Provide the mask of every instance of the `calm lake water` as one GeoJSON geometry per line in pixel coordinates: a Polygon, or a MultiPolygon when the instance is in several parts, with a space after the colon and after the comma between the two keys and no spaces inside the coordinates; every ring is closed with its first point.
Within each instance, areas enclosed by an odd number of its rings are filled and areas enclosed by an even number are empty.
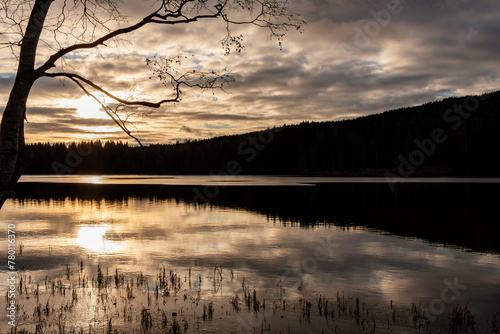
{"type": "MultiPolygon", "coordinates": [[[[392,188],[381,179],[343,179],[241,176],[237,177],[119,176],[24,176],[18,188],[19,199],[8,201],[0,212],[3,241],[7,224],[16,224],[17,241],[22,243],[23,251],[18,263],[27,274],[43,283],[44,277],[64,273],[67,264],[77,266],[81,260],[113,271],[117,266],[126,276],[141,273],[154,280],[159,265],[180,271],[193,270],[194,284],[214,274],[215,265],[230,270],[248,285],[262,291],[284,284],[288,297],[318,293],[333,297],[339,291],[372,303],[387,304],[392,300],[400,304],[422,303],[437,315],[449,313],[454,304],[466,305],[483,320],[500,311],[500,252],[498,231],[500,190],[498,179],[413,179],[392,188]]],[[[219,287],[203,286],[207,294],[230,296],[241,292],[241,285],[219,287]]],[[[0,283],[2,290],[8,286],[3,278],[0,283]]],[[[6,266],[2,263],[2,278],[6,273],[6,266]]],[[[6,259],[6,249],[2,247],[2,258],[6,259]]]]}

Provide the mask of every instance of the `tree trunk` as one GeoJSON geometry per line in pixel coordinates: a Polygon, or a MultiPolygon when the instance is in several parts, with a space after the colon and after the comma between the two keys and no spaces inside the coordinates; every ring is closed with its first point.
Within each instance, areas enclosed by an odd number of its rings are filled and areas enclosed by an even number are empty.
{"type": "Polygon", "coordinates": [[[5,110],[4,110],[0,127],[0,208],[8,197],[12,195],[12,189],[21,175],[21,171],[23,163],[22,154],[24,143],[24,121],[28,97],[33,84],[40,74],[36,73],[34,68],[37,48],[39,40],[48,11],[53,0],[36,0],[32,10],[20,48],[19,63],[14,85],[11,91],[5,110]]]}

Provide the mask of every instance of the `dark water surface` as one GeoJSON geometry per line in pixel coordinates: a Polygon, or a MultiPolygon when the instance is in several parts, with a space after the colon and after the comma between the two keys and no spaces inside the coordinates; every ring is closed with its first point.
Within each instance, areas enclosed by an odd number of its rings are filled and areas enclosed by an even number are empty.
{"type": "MultiPolygon", "coordinates": [[[[18,264],[33,277],[42,279],[51,273],[63,271],[67,264],[77,265],[81,259],[112,269],[118,267],[126,274],[135,275],[140,272],[149,277],[154,277],[160,264],[178,270],[190,268],[201,278],[213,273],[214,265],[230,269],[250,285],[259,289],[272,288],[281,282],[285,286],[290,297],[306,293],[321,293],[332,297],[339,291],[377,303],[388,303],[391,299],[403,304],[422,303],[433,307],[432,312],[448,312],[456,304],[467,305],[476,314],[489,318],[500,310],[500,237],[497,231],[500,215],[500,183],[485,179],[462,182],[455,180],[423,180],[396,184],[393,189],[385,183],[374,179],[331,183],[326,179],[246,177],[221,178],[215,181],[201,177],[168,177],[158,178],[118,176],[105,178],[97,176],[54,178],[31,176],[17,186],[18,198],[7,202],[0,214],[4,231],[9,223],[16,224],[17,240],[23,244],[23,253],[18,264]]],[[[229,287],[216,292],[233,296],[235,291],[229,287]]],[[[6,281],[2,279],[1,287],[6,288],[6,281]]],[[[6,274],[6,267],[2,264],[2,274],[6,274]]]]}

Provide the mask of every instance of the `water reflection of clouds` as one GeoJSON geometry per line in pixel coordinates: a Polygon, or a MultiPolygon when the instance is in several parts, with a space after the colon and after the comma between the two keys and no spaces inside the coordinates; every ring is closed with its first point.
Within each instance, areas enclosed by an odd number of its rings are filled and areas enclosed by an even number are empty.
{"type": "Polygon", "coordinates": [[[407,303],[424,301],[439,297],[444,285],[442,280],[458,277],[459,282],[470,286],[461,297],[468,302],[488,300],[500,286],[494,279],[500,277],[500,263],[498,255],[468,253],[455,249],[430,245],[422,241],[381,234],[365,229],[344,230],[333,227],[322,227],[305,229],[298,227],[287,227],[267,221],[264,215],[238,209],[198,207],[169,200],[129,198],[126,206],[106,204],[104,200],[98,201],[71,199],[60,201],[27,201],[23,203],[8,202],[2,210],[3,217],[8,221],[23,221],[19,226],[25,248],[23,261],[27,270],[44,267],[48,271],[68,263],[76,265],[81,257],[102,263],[111,268],[118,265],[123,272],[142,272],[154,277],[159,263],[165,263],[167,268],[182,270],[197,263],[199,272],[219,264],[224,268],[234,268],[237,273],[248,278],[256,286],[275,287],[282,274],[292,268],[302,268],[304,259],[314,257],[319,238],[329,238],[331,243],[339,246],[324,259],[319,260],[315,272],[304,273],[304,291],[320,291],[333,298],[338,290],[363,295],[369,294],[380,300],[393,300],[407,303]],[[49,257],[47,248],[50,244],[54,252],[49,257]]]}

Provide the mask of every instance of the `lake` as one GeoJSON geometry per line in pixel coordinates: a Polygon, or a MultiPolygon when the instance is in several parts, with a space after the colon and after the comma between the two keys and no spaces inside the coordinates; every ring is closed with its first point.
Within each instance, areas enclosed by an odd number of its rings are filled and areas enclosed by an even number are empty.
{"type": "MultiPolygon", "coordinates": [[[[122,176],[23,176],[18,186],[18,198],[7,202],[0,212],[4,238],[8,224],[15,224],[16,240],[22,249],[22,256],[18,256],[16,266],[26,277],[42,286],[47,285],[47,277],[64,276],[68,269],[75,273],[80,263],[84,263],[89,272],[95,272],[98,265],[111,276],[117,268],[125,278],[143,276],[154,285],[160,267],[183,273],[185,286],[196,291],[207,299],[225,300],[245,293],[245,286],[270,299],[304,300],[322,295],[333,299],[339,292],[352,300],[358,299],[382,309],[393,303],[409,308],[414,303],[425,309],[434,327],[442,326],[454,306],[468,307],[476,317],[476,328],[486,329],[492,316],[500,312],[500,244],[496,226],[499,220],[500,184],[499,179],[406,179],[402,183],[387,184],[384,179],[373,178],[355,179],[248,176],[122,176]]],[[[2,278],[0,287],[8,289],[8,282],[2,278]]],[[[3,278],[8,272],[6,265],[1,264],[3,278]]],[[[7,259],[6,248],[2,247],[2,256],[7,259]]]]}

